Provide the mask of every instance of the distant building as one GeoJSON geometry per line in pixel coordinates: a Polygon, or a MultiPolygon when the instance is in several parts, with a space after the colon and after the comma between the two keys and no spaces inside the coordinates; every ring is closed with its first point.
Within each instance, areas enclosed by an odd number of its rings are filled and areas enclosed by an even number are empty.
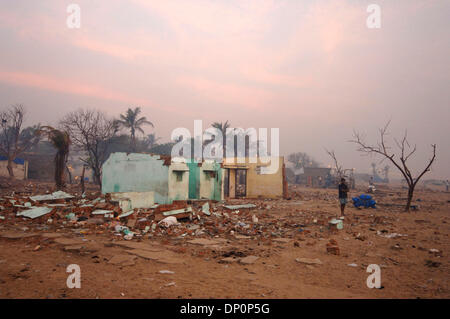
{"type": "Polygon", "coordinates": [[[39,153],[27,152],[23,154],[23,158],[28,162],[28,174],[27,178],[36,180],[45,181],[54,181],[54,173],[55,169],[54,160],[54,154],[45,154],[39,153]]]}
{"type": "Polygon", "coordinates": [[[303,174],[300,174],[298,178],[298,183],[306,185],[312,187],[325,187],[327,183],[327,181],[331,175],[331,168],[320,168],[307,167],[303,168],[303,174]]]}

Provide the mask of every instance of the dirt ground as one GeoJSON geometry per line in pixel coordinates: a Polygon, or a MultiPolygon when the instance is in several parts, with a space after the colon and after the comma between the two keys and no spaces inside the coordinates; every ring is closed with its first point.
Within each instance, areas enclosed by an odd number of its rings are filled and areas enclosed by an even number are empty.
{"type": "MultiPolygon", "coordinates": [[[[450,192],[417,190],[414,203],[419,209],[404,213],[405,189],[381,187],[373,196],[377,203],[377,209],[357,209],[348,204],[343,230],[330,230],[328,220],[338,215],[337,190],[290,186],[291,200],[233,200],[226,203],[240,204],[253,203],[258,207],[236,213],[236,219],[251,220],[254,214],[259,221],[253,220],[252,230],[262,225],[271,232],[258,235],[244,235],[237,231],[218,232],[215,236],[204,235],[170,236],[169,232],[127,241],[107,230],[95,231],[91,228],[62,226],[22,219],[0,220],[0,298],[449,298],[449,239],[450,227],[449,210],[450,192]],[[381,289],[368,289],[366,282],[369,274],[366,270],[369,264],[378,264],[381,270],[381,289]],[[81,272],[81,288],[68,288],[66,282],[69,275],[65,269],[72,264],[80,265],[81,272]],[[327,253],[327,243],[334,238],[339,248],[339,255],[327,253]],[[320,259],[320,263],[304,264],[300,258],[320,259]],[[164,269],[173,273],[161,273],[164,269]]],[[[363,188],[351,192],[350,197],[362,194],[363,188]]],[[[4,195],[12,189],[2,189],[4,195]]],[[[190,224],[189,220],[180,224],[190,224]]]]}

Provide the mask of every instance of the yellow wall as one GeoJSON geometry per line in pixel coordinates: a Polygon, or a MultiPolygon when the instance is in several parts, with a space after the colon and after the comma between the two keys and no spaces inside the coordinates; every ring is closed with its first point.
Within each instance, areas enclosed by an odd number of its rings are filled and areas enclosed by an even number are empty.
{"type": "Polygon", "coordinates": [[[267,166],[270,164],[262,164],[258,157],[257,163],[251,163],[248,158],[240,159],[245,163],[232,163],[224,162],[223,169],[230,168],[230,190],[229,194],[231,198],[235,197],[235,168],[238,167],[247,168],[247,188],[246,190],[247,198],[268,197],[270,198],[283,197],[283,171],[284,157],[278,157],[278,170],[273,174],[259,174],[258,172],[262,166],[267,166]]]}
{"type": "Polygon", "coordinates": [[[171,163],[170,167],[169,165],[168,192],[169,202],[172,202],[174,200],[187,200],[189,197],[189,170],[188,166],[184,163],[171,163]],[[181,180],[177,180],[177,176],[179,173],[181,176],[181,180]]]}

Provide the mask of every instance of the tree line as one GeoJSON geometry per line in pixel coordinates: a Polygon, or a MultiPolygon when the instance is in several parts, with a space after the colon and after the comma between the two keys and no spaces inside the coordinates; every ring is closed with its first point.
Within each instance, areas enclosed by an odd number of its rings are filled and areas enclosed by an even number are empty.
{"type": "Polygon", "coordinates": [[[137,132],[144,134],[143,126],[155,127],[145,116],[141,116],[141,107],[130,108],[117,119],[110,117],[102,111],[90,109],[80,109],[70,112],[61,118],[56,127],[36,125],[24,127],[24,123],[26,119],[26,108],[20,104],[15,104],[5,109],[0,112],[1,125],[0,132],[0,155],[6,156],[8,173],[10,177],[14,177],[14,160],[28,151],[36,148],[38,144],[49,143],[57,151],[54,158],[55,168],[54,176],[57,189],[64,188],[69,154],[71,150],[84,154],[80,158],[84,165],[92,170],[94,182],[101,186],[101,178],[102,166],[111,153],[120,151],[129,152],[150,152],[165,155],[170,153],[172,143],[158,144],[159,139],[152,133],[140,139],[136,137],[137,132]],[[129,134],[120,134],[120,130],[128,130],[129,134]]]}
{"type": "MultiPolygon", "coordinates": [[[[102,111],[89,109],[79,109],[65,115],[59,122],[57,127],[35,125],[23,128],[26,115],[26,111],[22,104],[15,104],[0,112],[1,127],[0,132],[0,155],[7,157],[7,169],[10,177],[14,177],[13,161],[18,157],[46,139],[56,150],[54,161],[55,165],[54,177],[57,188],[61,190],[65,185],[65,175],[69,153],[72,148],[83,153],[80,159],[84,165],[92,170],[95,183],[101,186],[102,166],[112,152],[146,152],[164,155],[170,155],[174,143],[158,144],[159,139],[153,134],[149,134],[143,139],[137,139],[136,132],[144,133],[143,127],[146,125],[154,127],[153,123],[144,116],[140,116],[141,112],[141,107],[130,108],[117,119],[110,117],[102,111]],[[128,130],[130,135],[118,134],[122,129],[128,130]]],[[[424,169],[414,175],[407,161],[416,153],[417,147],[410,144],[406,132],[402,138],[394,141],[399,152],[395,153],[388,144],[386,137],[388,133],[389,122],[379,130],[379,141],[375,144],[368,144],[361,133],[355,131],[351,142],[358,146],[358,151],[364,154],[375,154],[388,161],[398,169],[407,183],[408,187],[407,202],[404,210],[409,211],[416,186],[421,178],[429,171],[436,158],[436,145],[432,144],[431,158],[427,162],[424,169]]],[[[296,169],[308,167],[319,167],[319,163],[313,158],[304,152],[297,152],[288,156],[288,161],[292,163],[296,169]]],[[[225,157],[225,142],[226,130],[232,125],[227,122],[215,122],[211,125],[218,129],[224,137],[223,152],[225,157]]],[[[334,161],[336,170],[339,176],[343,176],[343,171],[333,150],[326,151],[334,161]]],[[[250,143],[246,136],[246,148],[250,143]]],[[[213,140],[205,140],[205,145],[213,140]]]]}

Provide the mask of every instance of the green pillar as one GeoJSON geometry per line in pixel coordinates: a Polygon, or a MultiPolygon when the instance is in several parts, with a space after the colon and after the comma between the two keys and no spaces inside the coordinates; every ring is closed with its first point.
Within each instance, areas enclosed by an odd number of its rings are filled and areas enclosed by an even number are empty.
{"type": "Polygon", "coordinates": [[[200,185],[200,168],[196,162],[188,162],[187,164],[189,168],[189,199],[199,199],[200,185]]]}

